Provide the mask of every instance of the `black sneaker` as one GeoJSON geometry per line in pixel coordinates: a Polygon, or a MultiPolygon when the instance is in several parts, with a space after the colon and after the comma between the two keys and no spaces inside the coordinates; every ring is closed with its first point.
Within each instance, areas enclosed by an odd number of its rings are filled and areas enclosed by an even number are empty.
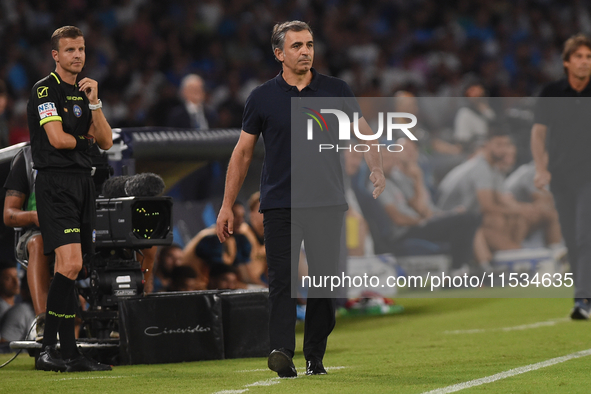
{"type": "Polygon", "coordinates": [[[35,363],[35,368],[38,370],[62,372],[66,371],[67,368],[66,363],[61,357],[55,346],[46,346],[44,350],[40,354],[35,363]]]}
{"type": "Polygon", "coordinates": [[[574,306],[570,316],[574,320],[589,320],[591,306],[587,299],[577,299],[574,306]]]}
{"type": "Polygon", "coordinates": [[[292,357],[283,349],[274,349],[270,354],[268,358],[268,368],[276,372],[280,378],[297,377],[297,372],[292,360],[292,357]]]}
{"type": "Polygon", "coordinates": [[[326,370],[323,365],[322,361],[315,359],[309,359],[311,360],[307,360],[306,369],[306,375],[325,375],[327,374],[326,370]]]}
{"type": "Polygon", "coordinates": [[[112,370],[111,366],[99,363],[81,354],[76,357],[65,362],[66,366],[66,372],[81,372],[104,371],[110,371],[112,370]]]}

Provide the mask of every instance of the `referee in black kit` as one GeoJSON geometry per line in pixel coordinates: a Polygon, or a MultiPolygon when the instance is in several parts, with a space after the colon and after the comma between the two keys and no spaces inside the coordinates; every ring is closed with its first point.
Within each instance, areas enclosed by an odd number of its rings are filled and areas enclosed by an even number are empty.
{"type": "Polygon", "coordinates": [[[102,105],[98,97],[98,84],[88,77],[75,82],[85,63],[85,41],[81,30],[70,25],[56,29],[51,38],[52,56],[56,64],[55,71],[35,84],[32,89],[27,111],[34,165],[38,172],[36,180],[36,193],[39,222],[44,242],[44,254],[55,252],[55,274],[48,293],[46,320],[42,351],[36,363],[36,369],[59,371],[111,371],[111,366],[101,364],[85,357],[78,352],[75,339],[75,314],[77,302],[74,283],[83,264],[83,253],[93,252],[95,212],[95,191],[91,173],[92,163],[88,151],[96,143],[101,149],[109,149],[112,145],[112,134],[111,129],[101,110],[102,105]],[[60,340],[60,353],[56,349],[58,331],[60,340]]]}
{"type": "MultiPolygon", "coordinates": [[[[271,41],[276,60],[282,64],[282,71],[275,77],[253,90],[245,105],[241,135],[232,155],[228,169],[224,199],[217,220],[217,233],[221,242],[225,241],[234,231],[232,207],[246,175],[258,137],[262,133],[265,146],[265,158],[261,178],[260,209],[264,216],[264,233],[269,276],[270,336],[271,351],[267,365],[281,377],[296,377],[297,373],[292,360],[295,348],[296,299],[291,297],[292,261],[297,262],[302,239],[305,243],[310,270],[323,264],[336,266],[339,257],[341,229],[346,205],[342,183],[342,171],[337,156],[323,156],[337,159],[323,161],[329,169],[316,165],[313,176],[325,177],[321,189],[330,191],[333,206],[318,200],[296,205],[292,200],[292,127],[291,118],[292,98],[317,97],[349,97],[354,99],[352,91],[344,81],[320,74],[312,68],[314,53],[313,33],[306,23],[297,20],[275,25],[271,41]],[[330,261],[323,261],[319,255],[328,256],[330,261]]],[[[308,298],[306,312],[304,342],[304,355],[307,361],[306,375],[326,374],[322,361],[326,349],[327,339],[335,324],[334,300],[329,298],[308,298]]],[[[385,183],[380,154],[376,149],[365,155],[371,171],[370,179],[374,186],[374,199],[383,191],[385,183]]],[[[364,134],[372,133],[364,118],[359,121],[360,132],[364,134]]],[[[334,138],[333,143],[338,143],[336,133],[319,133],[324,138],[334,138]]]]}
{"type": "Polygon", "coordinates": [[[588,320],[591,303],[591,104],[591,39],[579,33],[565,41],[562,57],[566,78],[548,85],[542,91],[536,107],[534,123],[531,135],[531,147],[536,166],[535,183],[538,188],[550,187],[558,213],[562,232],[568,251],[568,256],[575,287],[575,302],[571,314],[571,319],[588,320]]]}

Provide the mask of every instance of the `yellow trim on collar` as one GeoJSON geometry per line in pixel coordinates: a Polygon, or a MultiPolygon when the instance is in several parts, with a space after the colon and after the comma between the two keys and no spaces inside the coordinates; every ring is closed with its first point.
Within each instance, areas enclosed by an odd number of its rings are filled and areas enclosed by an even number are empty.
{"type": "Polygon", "coordinates": [[[51,76],[52,74],[58,83],[58,84],[62,84],[61,83],[57,75],[53,72],[51,72],[51,76]]]}

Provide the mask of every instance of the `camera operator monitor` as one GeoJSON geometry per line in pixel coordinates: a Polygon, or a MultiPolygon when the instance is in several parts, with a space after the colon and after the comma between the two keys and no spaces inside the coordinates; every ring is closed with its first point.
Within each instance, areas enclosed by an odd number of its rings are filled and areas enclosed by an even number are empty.
{"type": "Polygon", "coordinates": [[[145,248],[153,246],[170,245],[173,239],[172,226],[172,197],[118,197],[120,198],[96,199],[96,210],[97,214],[95,247],[100,248],[145,248]]]}

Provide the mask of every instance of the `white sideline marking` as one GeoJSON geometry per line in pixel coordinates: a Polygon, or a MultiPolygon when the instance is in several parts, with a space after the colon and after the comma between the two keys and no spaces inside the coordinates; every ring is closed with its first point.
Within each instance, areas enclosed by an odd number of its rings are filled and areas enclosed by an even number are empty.
{"type": "Polygon", "coordinates": [[[574,359],[584,357],[591,355],[591,349],[586,350],[559,357],[513,369],[486,377],[434,390],[423,393],[424,394],[444,394],[456,392],[465,389],[481,385],[510,377],[532,371],[550,366],[574,359]]]}
{"type": "Polygon", "coordinates": [[[269,386],[273,385],[278,384],[280,383],[279,379],[281,379],[278,377],[276,378],[274,378],[261,381],[255,382],[254,383],[245,385],[244,387],[264,386],[269,386]]]}
{"type": "MultiPolygon", "coordinates": [[[[266,372],[271,371],[267,368],[263,368],[263,369],[242,370],[234,371],[237,373],[241,373],[260,372],[266,372]]],[[[346,368],[348,367],[342,366],[334,366],[332,367],[325,367],[326,370],[337,370],[346,368]]],[[[301,368],[295,368],[298,370],[304,370],[305,372],[305,368],[303,367],[301,368]]]]}
{"type": "Polygon", "coordinates": [[[348,368],[344,366],[335,366],[333,367],[327,367],[324,369],[329,370],[338,370],[348,368]]]}
{"type": "MultiPolygon", "coordinates": [[[[213,394],[240,394],[249,391],[249,387],[271,386],[277,384],[281,383],[282,378],[277,377],[273,378],[255,382],[250,384],[246,384],[244,389],[232,390],[225,390],[212,393],[213,394]]],[[[244,370],[234,371],[239,373],[250,372],[266,372],[271,371],[268,369],[255,369],[251,370],[244,370]]],[[[325,370],[337,370],[346,368],[348,367],[342,366],[335,366],[333,367],[326,367],[325,370]]],[[[305,368],[298,368],[298,370],[305,370],[305,368]]],[[[294,378],[283,378],[286,379],[296,379],[294,378]]]]}
{"type": "Polygon", "coordinates": [[[75,380],[79,380],[100,379],[113,379],[124,378],[133,377],[137,375],[128,375],[126,376],[103,376],[83,377],[74,377],[68,378],[54,379],[54,381],[60,381],[75,380]]]}
{"type": "Polygon", "coordinates": [[[554,319],[546,321],[529,324],[510,327],[495,328],[487,329],[480,329],[458,330],[444,331],[444,334],[468,334],[489,332],[500,331],[504,332],[513,331],[532,329],[549,326],[553,326],[559,323],[569,321],[571,320],[567,318],[563,318],[561,319],[554,319]]]}

